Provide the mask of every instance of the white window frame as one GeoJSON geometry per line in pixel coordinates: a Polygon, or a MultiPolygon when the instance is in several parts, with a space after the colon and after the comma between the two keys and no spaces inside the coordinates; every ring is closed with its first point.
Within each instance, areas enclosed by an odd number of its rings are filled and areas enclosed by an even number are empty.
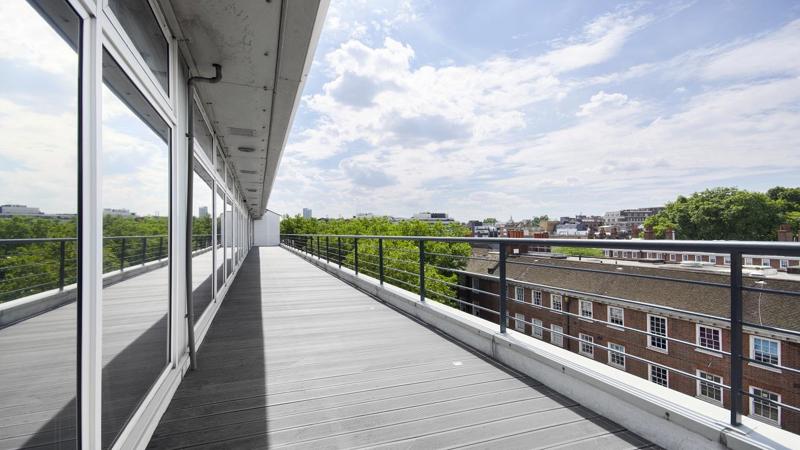
{"type": "Polygon", "coordinates": [[[677,261],[677,255],[675,253],[671,253],[670,256],[670,261],[677,261]]]}
{"type": "Polygon", "coordinates": [[[579,333],[579,353],[584,356],[591,358],[594,358],[594,346],[590,344],[594,344],[594,337],[583,333],[579,333]]]}
{"type": "Polygon", "coordinates": [[[514,286],[514,299],[521,302],[524,302],[524,287],[518,286],[514,286]]]}
{"type": "Polygon", "coordinates": [[[608,305],[607,310],[607,322],[609,322],[609,327],[621,329],[621,330],[624,328],[617,328],[620,327],[624,327],[624,308],[612,305],[608,305]],[[616,311],[616,310],[620,311],[621,323],[614,323],[612,320],[613,314],[612,316],[612,311],[616,311]]]}
{"type": "Polygon", "coordinates": [[[749,389],[750,394],[749,399],[749,415],[750,417],[760,421],[775,425],[780,426],[782,421],[782,409],[780,405],[775,405],[768,402],[765,402],[771,407],[777,408],[777,421],[770,418],[755,413],[755,403],[757,401],[755,390],[758,390],[772,395],[777,396],[777,402],[781,402],[781,395],[775,392],[769,391],[769,390],[754,386],[750,386],[749,389]]]}
{"type": "Polygon", "coordinates": [[[551,294],[551,309],[558,311],[563,311],[563,296],[559,294],[551,294]],[[555,307],[556,304],[558,304],[558,308],[555,307]]]}
{"type": "Polygon", "coordinates": [[[593,302],[586,300],[579,300],[579,314],[582,319],[587,320],[591,320],[593,317],[593,302]]]}
{"type": "Polygon", "coordinates": [[[771,267],[771,260],[767,258],[762,258],[761,261],[761,266],[764,267],[771,267]]]}
{"type": "MultiPolygon", "coordinates": [[[[724,395],[724,390],[721,386],[705,382],[697,378],[696,383],[696,397],[702,400],[721,406],[723,405],[724,395]],[[714,389],[718,391],[720,396],[719,400],[712,397],[707,396],[702,393],[703,384],[708,385],[708,389],[714,389]]],[[[696,375],[709,381],[720,383],[725,382],[722,376],[700,370],[696,370],[696,375]],[[718,380],[709,380],[705,377],[711,377],[718,378],[718,380]]]]}
{"type": "Polygon", "coordinates": [[[524,333],[525,331],[525,315],[521,313],[515,313],[514,318],[514,329],[517,331],[524,333]]]}
{"type": "Polygon", "coordinates": [[[563,327],[559,326],[560,325],[551,324],[551,333],[550,340],[551,344],[555,345],[559,347],[563,347],[564,338],[563,333],[563,327]]]}
{"type": "Polygon", "coordinates": [[[609,349],[607,353],[608,353],[608,363],[610,366],[625,370],[626,366],[625,347],[622,345],[610,342],[607,345],[609,349]],[[621,364],[614,361],[614,355],[622,359],[621,364]]]}
{"type": "Polygon", "coordinates": [[[669,387],[669,370],[657,365],[648,364],[648,377],[649,381],[664,387],[669,387]],[[659,370],[665,370],[665,375],[666,385],[660,383],[654,380],[653,371],[654,369],[659,370]]]}
{"type": "Polygon", "coordinates": [[[744,260],[744,265],[753,265],[753,258],[751,257],[745,257],[744,260]]]}
{"type": "Polygon", "coordinates": [[[785,259],[781,259],[779,263],[780,268],[784,269],[788,268],[789,264],[789,261],[785,259]]]}
{"type": "Polygon", "coordinates": [[[750,350],[749,354],[751,359],[756,360],[755,347],[755,343],[756,339],[766,341],[772,342],[777,344],[777,363],[753,362],[749,364],[775,371],[780,371],[780,369],[766,365],[767,364],[771,364],[781,366],[781,356],[782,350],[781,345],[781,341],[779,340],[754,335],[750,335],[750,350]]]}
{"type": "Polygon", "coordinates": [[[682,254],[682,261],[689,261],[689,255],[687,254],[682,254]]]}
{"type": "Polygon", "coordinates": [[[723,260],[723,264],[729,266],[730,266],[731,262],[731,256],[729,255],[725,255],[723,260]]]}
{"type": "Polygon", "coordinates": [[[700,347],[695,350],[711,353],[716,356],[720,356],[721,358],[721,353],[717,353],[722,351],[722,331],[720,328],[706,325],[698,323],[696,326],[696,344],[700,347]],[[718,334],[719,348],[710,347],[702,344],[701,335],[701,329],[705,329],[709,330],[718,334]]]}
{"type": "Polygon", "coordinates": [[[539,339],[543,339],[543,325],[542,320],[534,318],[532,319],[531,334],[532,336],[539,339]]]}
{"type": "MultiPolygon", "coordinates": [[[[654,339],[660,339],[660,337],[654,336],[647,334],[647,348],[656,351],[663,353],[668,353],[669,349],[669,339],[664,339],[664,348],[652,344],[654,339]]],[[[656,315],[651,314],[647,314],[647,332],[653,334],[652,325],[652,318],[663,319],[664,323],[664,338],[669,337],[668,336],[668,321],[667,317],[656,315]]]]}
{"type": "Polygon", "coordinates": [[[532,299],[532,304],[534,305],[541,306],[542,304],[542,291],[540,290],[532,290],[532,295],[531,293],[532,299]]]}

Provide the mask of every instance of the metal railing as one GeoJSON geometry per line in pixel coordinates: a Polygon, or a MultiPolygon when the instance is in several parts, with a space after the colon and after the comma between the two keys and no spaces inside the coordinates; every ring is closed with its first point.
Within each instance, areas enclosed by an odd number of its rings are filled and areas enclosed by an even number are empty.
{"type": "MultiPolygon", "coordinates": [[[[376,279],[381,284],[390,284],[418,294],[421,302],[431,299],[465,310],[479,311],[497,319],[501,333],[505,333],[508,324],[531,326],[531,334],[543,340],[545,332],[559,337],[562,342],[575,341],[580,354],[599,351],[627,360],[638,361],[693,380],[700,384],[720,390],[720,404],[725,405],[722,390],[729,392],[730,424],[740,426],[745,398],[795,413],[800,413],[800,407],[766,397],[756,396],[744,389],[743,364],[749,363],[794,375],[800,374],[800,369],[755,359],[744,354],[744,326],[768,333],[782,333],[800,339],[800,331],[744,321],[742,292],[800,297],[800,291],[743,286],[742,262],[744,255],[800,256],[800,244],[779,242],[628,240],[586,240],[499,238],[463,238],[457,237],[281,234],[283,244],[307,255],[376,279]],[[646,274],[547,264],[534,261],[523,261],[508,252],[509,247],[518,245],[541,248],[560,246],[565,247],[690,252],[710,252],[730,255],[730,269],[728,283],[646,274]],[[668,281],[729,290],[730,317],[726,317],[650,304],[638,300],[605,296],[601,293],[586,293],[509,278],[506,269],[513,265],[573,271],[577,274],[598,272],[604,275],[668,281]],[[511,284],[532,289],[552,290],[566,296],[604,298],[616,303],[640,307],[644,305],[669,313],[683,313],[696,318],[726,322],[730,329],[730,351],[723,350],[722,332],[718,349],[657,332],[582,315],[580,309],[576,312],[509,297],[508,290],[511,284]],[[585,320],[642,336],[648,345],[653,342],[685,346],[717,355],[728,365],[729,383],[720,382],[626,351],[621,351],[569,333],[552,329],[523,318],[509,317],[508,304],[521,304],[563,317],[585,320]],[[496,283],[496,291],[458,284],[466,276],[496,283]],[[465,271],[467,261],[488,261],[494,268],[492,274],[465,271]],[[497,309],[489,308],[470,300],[473,294],[496,300],[497,309]],[[472,246],[493,247],[492,255],[475,256],[472,246]]],[[[647,345],[641,350],[653,350],[647,345]]]]}
{"type": "MultiPolygon", "coordinates": [[[[67,286],[77,281],[77,238],[31,238],[29,239],[0,239],[0,303],[54,289],[62,290],[67,286]]],[[[121,271],[153,262],[165,260],[169,253],[168,235],[104,236],[103,253],[103,273],[121,271]]],[[[212,246],[212,235],[194,235],[192,245],[192,252],[212,246]]]]}

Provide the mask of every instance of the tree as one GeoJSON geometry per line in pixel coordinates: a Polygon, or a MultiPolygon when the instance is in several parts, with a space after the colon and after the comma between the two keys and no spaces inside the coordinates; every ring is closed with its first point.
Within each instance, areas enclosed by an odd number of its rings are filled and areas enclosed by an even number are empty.
{"type": "Polygon", "coordinates": [[[662,237],[667,229],[675,230],[679,239],[700,240],[775,240],[778,225],[784,221],[785,215],[779,202],[770,198],[767,194],[742,190],[730,187],[720,187],[692,194],[688,197],[679,196],[674,202],[667,203],[665,209],[645,221],[645,226],[653,227],[656,234],[662,237]]]}
{"type": "Polygon", "coordinates": [[[547,214],[539,216],[534,216],[532,220],[533,225],[535,226],[539,226],[539,224],[543,221],[548,221],[550,220],[549,216],[547,214]]]}
{"type": "Polygon", "coordinates": [[[489,225],[494,225],[497,223],[497,219],[492,217],[488,217],[490,218],[485,218],[483,221],[484,224],[489,225]]]}

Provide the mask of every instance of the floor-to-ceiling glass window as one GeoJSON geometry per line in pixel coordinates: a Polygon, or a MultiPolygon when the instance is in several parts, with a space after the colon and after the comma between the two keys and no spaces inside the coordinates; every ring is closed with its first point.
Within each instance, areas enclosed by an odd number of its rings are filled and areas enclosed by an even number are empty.
{"type": "Polygon", "coordinates": [[[199,318],[211,302],[214,296],[213,275],[212,226],[213,200],[213,181],[210,174],[201,166],[199,161],[195,160],[194,165],[193,190],[193,248],[194,252],[192,260],[192,301],[194,306],[195,318],[199,318]]]}
{"type": "Polygon", "coordinates": [[[169,245],[171,233],[169,222],[171,204],[170,189],[170,128],[109,53],[105,51],[103,57],[103,73],[102,188],[103,208],[104,266],[114,268],[103,290],[103,331],[102,422],[103,446],[108,448],[169,362],[169,331],[168,322],[170,302],[169,245]],[[163,251],[161,261],[152,261],[152,251],[163,251]],[[154,249],[156,242],[161,242],[159,250],[154,249]]]}
{"type": "Polygon", "coordinates": [[[217,292],[221,289],[225,281],[225,249],[223,237],[226,234],[225,229],[225,216],[224,212],[225,208],[223,199],[224,195],[220,186],[217,186],[214,201],[214,208],[216,232],[215,247],[216,281],[217,292]]]}
{"type": "Polygon", "coordinates": [[[233,241],[234,235],[233,231],[234,227],[234,222],[232,202],[229,197],[226,197],[225,208],[225,218],[227,229],[231,231],[226,233],[225,238],[226,249],[225,253],[226,257],[226,276],[232,275],[233,265],[233,241]]]}
{"type": "Polygon", "coordinates": [[[0,86],[0,240],[0,304],[27,303],[28,309],[20,316],[0,314],[0,448],[35,447],[72,448],[76,446],[78,335],[78,291],[79,135],[79,88],[81,19],[63,0],[40,1],[4,0],[0,2],[0,32],[2,75],[0,86]]]}

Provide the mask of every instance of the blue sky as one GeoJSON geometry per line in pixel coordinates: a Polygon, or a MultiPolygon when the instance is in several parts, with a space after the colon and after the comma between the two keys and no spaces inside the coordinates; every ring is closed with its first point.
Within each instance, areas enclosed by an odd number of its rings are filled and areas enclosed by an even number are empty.
{"type": "Polygon", "coordinates": [[[316,216],[345,217],[361,212],[406,216],[425,210],[444,211],[461,220],[491,216],[523,218],[541,214],[602,213],[606,210],[662,204],[680,195],[724,184],[759,191],[777,184],[800,185],[800,33],[800,2],[690,1],[661,2],[399,1],[333,0],[270,200],[270,210],[293,214],[311,206],[316,216]]]}

